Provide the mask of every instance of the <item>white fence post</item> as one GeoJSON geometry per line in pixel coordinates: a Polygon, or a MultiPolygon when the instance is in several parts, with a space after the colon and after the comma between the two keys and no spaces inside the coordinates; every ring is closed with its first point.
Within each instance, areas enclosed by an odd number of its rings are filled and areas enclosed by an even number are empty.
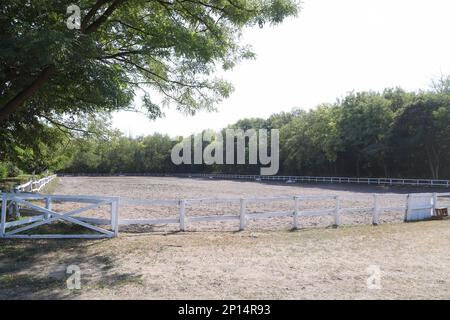
{"type": "Polygon", "coordinates": [[[245,229],[246,225],[246,199],[242,198],[240,200],[240,226],[239,230],[242,231],[245,229]]]}
{"type": "Polygon", "coordinates": [[[187,201],[183,199],[179,201],[179,211],[180,229],[181,231],[185,231],[186,229],[185,212],[186,202],[187,201]]]}
{"type": "MultiPolygon", "coordinates": [[[[50,196],[49,196],[47,197],[46,198],[46,209],[51,210],[52,210],[52,201],[50,196]]],[[[46,213],[44,215],[45,219],[46,219],[50,218],[50,214],[46,213]]]]}
{"type": "Polygon", "coordinates": [[[299,226],[298,227],[298,222],[299,204],[299,199],[296,195],[294,198],[295,202],[295,206],[293,218],[293,229],[297,230],[299,226]]]}
{"type": "Polygon", "coordinates": [[[1,215],[0,230],[0,237],[3,237],[5,232],[6,215],[7,207],[7,198],[6,194],[3,194],[2,197],[1,215]]]}
{"type": "Polygon", "coordinates": [[[335,226],[339,226],[340,224],[340,217],[339,213],[340,209],[340,201],[339,196],[336,196],[335,199],[334,220],[334,224],[335,226]]]}
{"type": "Polygon", "coordinates": [[[432,215],[433,217],[436,213],[437,203],[438,196],[437,198],[437,193],[433,193],[433,203],[432,201],[433,205],[432,209],[433,211],[432,210],[432,215]]]}
{"type": "Polygon", "coordinates": [[[376,194],[373,195],[374,199],[373,215],[372,224],[374,225],[378,225],[379,223],[379,210],[378,195],[376,194]]]}
{"type": "Polygon", "coordinates": [[[407,200],[405,216],[404,221],[407,221],[407,217],[410,216],[412,209],[412,195],[410,194],[407,195],[407,200]]]}
{"type": "Polygon", "coordinates": [[[114,233],[114,236],[117,237],[119,233],[119,198],[112,200],[111,205],[111,226],[114,233]]]}

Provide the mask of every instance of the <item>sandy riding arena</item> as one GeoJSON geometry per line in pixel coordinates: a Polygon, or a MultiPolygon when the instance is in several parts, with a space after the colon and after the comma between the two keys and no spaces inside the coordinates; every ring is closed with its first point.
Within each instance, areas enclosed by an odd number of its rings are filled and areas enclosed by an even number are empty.
{"type": "MultiPolygon", "coordinates": [[[[251,222],[245,231],[237,232],[236,221],[219,223],[189,224],[187,232],[176,232],[167,226],[155,227],[139,230],[121,230],[118,238],[99,240],[1,240],[0,245],[0,299],[33,298],[100,299],[105,298],[122,299],[371,299],[417,298],[422,299],[450,299],[450,278],[448,274],[450,263],[450,220],[409,223],[402,223],[404,212],[384,212],[379,226],[370,226],[370,218],[362,211],[343,216],[341,228],[331,228],[332,220],[327,217],[308,217],[300,221],[301,230],[291,231],[292,218],[277,218],[251,222]],[[67,289],[67,268],[72,264],[81,269],[81,289],[67,289]]],[[[105,195],[136,199],[162,199],[222,197],[254,197],[290,195],[345,195],[344,205],[368,207],[371,193],[397,193],[389,203],[402,202],[407,192],[424,192],[423,189],[392,188],[356,185],[298,185],[174,178],[136,177],[62,177],[54,194],[105,195]]],[[[121,208],[121,218],[166,217],[177,214],[165,208],[133,207],[121,208]]],[[[236,206],[200,206],[188,208],[187,215],[238,213],[236,206]]],[[[250,212],[282,209],[292,204],[280,202],[248,207],[250,212]]],[[[316,208],[318,203],[307,203],[303,205],[316,208]]],[[[327,202],[318,205],[326,207],[327,202]]]]}

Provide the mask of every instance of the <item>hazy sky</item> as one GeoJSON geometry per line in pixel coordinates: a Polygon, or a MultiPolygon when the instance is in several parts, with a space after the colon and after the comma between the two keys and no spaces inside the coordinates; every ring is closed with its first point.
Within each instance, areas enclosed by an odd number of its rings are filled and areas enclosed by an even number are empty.
{"type": "Polygon", "coordinates": [[[450,0],[303,0],[302,9],[298,18],[287,20],[280,26],[249,29],[244,32],[243,42],[251,44],[257,55],[256,60],[244,61],[224,77],[233,83],[235,90],[231,97],[219,105],[219,112],[212,113],[202,112],[190,118],[174,111],[165,110],[166,118],[150,121],[143,115],[127,112],[114,114],[113,125],[128,135],[133,136],[158,132],[172,135],[187,135],[208,128],[219,129],[244,117],[266,117],[277,112],[290,110],[295,107],[310,109],[323,102],[332,102],[352,90],[380,90],[386,87],[400,86],[405,89],[412,90],[429,87],[432,78],[436,78],[443,74],[450,74],[450,0]]]}

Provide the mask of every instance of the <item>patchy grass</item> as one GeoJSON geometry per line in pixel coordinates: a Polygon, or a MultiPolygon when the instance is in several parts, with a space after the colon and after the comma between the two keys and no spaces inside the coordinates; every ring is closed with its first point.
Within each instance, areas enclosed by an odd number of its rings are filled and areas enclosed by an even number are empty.
{"type": "MultiPolygon", "coordinates": [[[[0,190],[4,192],[10,192],[18,185],[25,183],[29,181],[33,178],[33,175],[26,174],[15,177],[11,177],[0,179],[0,190]]],[[[42,191],[44,191],[48,193],[53,193],[57,187],[59,182],[58,177],[55,178],[55,179],[51,181],[48,185],[44,187],[42,191]]],[[[34,177],[38,180],[45,177],[44,173],[39,175],[35,175],[34,177]]]]}
{"type": "Polygon", "coordinates": [[[5,290],[14,290],[18,288],[25,287],[30,287],[34,288],[38,290],[48,289],[55,286],[61,286],[61,282],[57,279],[52,278],[48,277],[43,278],[35,276],[29,275],[23,275],[5,274],[0,276],[0,286],[5,290]]]}
{"type": "Polygon", "coordinates": [[[50,194],[56,193],[55,192],[58,187],[60,182],[59,177],[55,177],[55,178],[42,188],[41,193],[45,193],[50,194]]]}

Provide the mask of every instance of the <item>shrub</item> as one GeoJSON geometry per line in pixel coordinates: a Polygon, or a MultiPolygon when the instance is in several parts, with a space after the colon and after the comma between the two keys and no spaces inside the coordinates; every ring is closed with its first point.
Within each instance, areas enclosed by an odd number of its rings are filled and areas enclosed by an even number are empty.
{"type": "Polygon", "coordinates": [[[8,177],[9,172],[8,163],[2,162],[0,162],[0,179],[2,179],[8,177]]]}
{"type": "Polygon", "coordinates": [[[20,169],[15,165],[11,163],[9,163],[8,173],[9,177],[17,177],[21,175],[23,175],[23,171],[20,169]]]}

